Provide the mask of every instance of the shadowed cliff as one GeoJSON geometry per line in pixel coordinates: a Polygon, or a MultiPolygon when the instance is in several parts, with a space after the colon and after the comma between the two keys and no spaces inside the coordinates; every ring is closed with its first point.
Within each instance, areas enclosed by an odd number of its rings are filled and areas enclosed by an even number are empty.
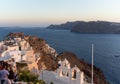
{"type": "Polygon", "coordinates": [[[120,23],[113,22],[101,21],[91,21],[87,22],[83,21],[77,21],[73,22],[68,22],[63,24],[57,25],[51,25],[46,28],[49,29],[55,29],[59,30],[57,29],[61,30],[59,29],[64,30],[65,29],[66,30],[70,30],[72,32],[81,33],[85,34],[83,33],[99,34],[120,34],[120,23]]]}

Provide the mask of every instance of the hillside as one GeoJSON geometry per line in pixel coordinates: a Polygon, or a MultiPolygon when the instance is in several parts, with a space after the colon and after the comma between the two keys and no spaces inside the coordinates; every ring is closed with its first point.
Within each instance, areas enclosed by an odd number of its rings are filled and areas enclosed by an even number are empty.
{"type": "Polygon", "coordinates": [[[40,58],[38,62],[38,66],[39,70],[44,69],[51,70],[55,70],[57,66],[57,61],[56,63],[55,58],[57,54],[57,52],[47,44],[45,40],[41,38],[39,38],[36,36],[25,35],[23,32],[17,32],[13,33],[9,33],[6,37],[17,38],[17,37],[21,37],[25,39],[27,41],[28,41],[33,50],[36,55],[39,55],[40,58]]]}
{"type": "Polygon", "coordinates": [[[49,29],[66,29],[72,31],[70,32],[84,33],[91,33],[95,34],[93,33],[104,34],[119,34],[120,32],[120,23],[111,22],[103,21],[91,21],[87,22],[81,21],[77,21],[75,22],[71,22],[63,24],[57,25],[52,25],[46,28],[49,29]]]}
{"type": "MultiPolygon", "coordinates": [[[[38,69],[40,70],[44,70],[55,71],[58,67],[58,61],[60,60],[64,60],[66,58],[70,63],[71,67],[75,67],[73,66],[77,65],[79,69],[83,71],[88,82],[90,82],[91,78],[91,66],[92,65],[88,64],[82,60],[78,59],[76,55],[70,52],[65,52],[58,54],[57,53],[52,47],[50,47],[44,39],[39,38],[36,36],[25,35],[24,33],[20,32],[18,33],[10,33],[5,37],[15,38],[20,37],[24,38],[27,42],[28,41],[30,45],[34,51],[35,54],[39,55],[40,59],[38,61],[38,69]]],[[[105,77],[104,76],[103,72],[99,69],[94,66],[94,83],[97,84],[108,84],[108,82],[107,82],[105,77]]]]}
{"type": "Polygon", "coordinates": [[[115,23],[100,21],[94,22],[96,21],[92,21],[90,22],[82,22],[74,26],[71,30],[71,32],[75,32],[84,33],[100,33],[100,34],[102,33],[105,34],[103,33],[107,34],[105,33],[110,34],[108,33],[112,34],[115,34],[120,33],[120,25],[118,25],[115,23]]]}
{"type": "MultiPolygon", "coordinates": [[[[92,65],[88,64],[82,60],[78,59],[76,55],[70,52],[63,52],[59,54],[58,57],[59,59],[64,60],[66,58],[70,63],[72,68],[73,67],[75,66],[73,65],[77,65],[79,69],[83,71],[85,73],[85,77],[89,80],[86,81],[90,82],[91,74],[91,66],[92,65]]],[[[94,66],[94,83],[97,84],[109,84],[106,80],[104,76],[104,75],[100,69],[94,66]]]]}

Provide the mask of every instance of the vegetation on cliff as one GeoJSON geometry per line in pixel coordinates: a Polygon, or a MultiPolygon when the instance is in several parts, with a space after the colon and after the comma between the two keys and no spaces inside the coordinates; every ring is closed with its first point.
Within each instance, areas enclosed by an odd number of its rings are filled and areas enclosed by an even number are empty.
{"type": "Polygon", "coordinates": [[[25,70],[21,70],[23,71],[20,71],[18,75],[19,77],[19,81],[23,81],[28,83],[26,84],[47,84],[42,80],[38,80],[38,75],[35,74],[30,72],[31,71],[25,70]]]}

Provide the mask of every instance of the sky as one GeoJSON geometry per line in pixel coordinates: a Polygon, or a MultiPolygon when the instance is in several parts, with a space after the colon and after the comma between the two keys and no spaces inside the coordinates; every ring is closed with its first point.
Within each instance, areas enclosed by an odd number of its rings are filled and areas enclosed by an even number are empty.
{"type": "Polygon", "coordinates": [[[95,21],[100,20],[105,21],[120,22],[120,0],[0,0],[0,26],[39,26],[43,27],[47,26],[51,24],[59,24],[64,23],[68,21],[95,21]]]}

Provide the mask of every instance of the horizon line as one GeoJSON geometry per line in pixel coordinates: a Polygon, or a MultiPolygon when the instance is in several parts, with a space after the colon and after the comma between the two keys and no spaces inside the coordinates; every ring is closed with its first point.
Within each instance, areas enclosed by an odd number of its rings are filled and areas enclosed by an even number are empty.
{"type": "Polygon", "coordinates": [[[68,21],[57,23],[53,23],[43,26],[38,25],[34,25],[32,26],[32,24],[28,25],[23,24],[25,25],[24,26],[22,25],[12,25],[4,26],[0,26],[1,27],[5,27],[18,28],[23,28],[24,27],[25,28],[29,27],[33,28],[31,27],[35,27],[38,28],[36,27],[45,28],[51,25],[59,25],[64,24],[68,22],[75,22],[79,21],[88,22],[93,22],[91,21],[96,22],[100,21],[103,22],[101,21],[106,22],[116,23],[120,24],[120,22],[119,21],[115,21],[103,20],[91,20],[87,21],[83,20],[76,20],[72,21],[68,21]],[[30,27],[30,25],[31,25],[31,26],[30,27]]]}

